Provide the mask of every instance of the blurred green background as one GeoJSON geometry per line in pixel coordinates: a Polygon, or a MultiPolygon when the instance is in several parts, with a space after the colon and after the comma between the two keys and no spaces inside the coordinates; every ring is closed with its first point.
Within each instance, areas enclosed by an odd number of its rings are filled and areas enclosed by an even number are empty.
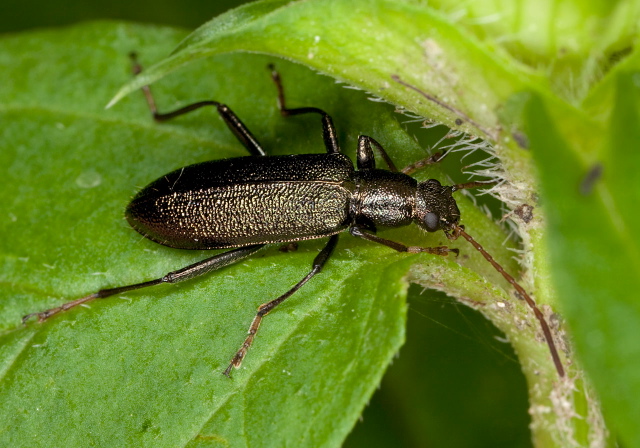
{"type": "Polygon", "coordinates": [[[170,1],[166,0],[139,0],[135,1],[125,0],[102,1],[80,0],[67,0],[60,2],[54,2],[42,0],[1,0],[0,5],[0,32],[4,33],[20,31],[40,27],[56,27],[79,22],[102,19],[112,19],[181,27],[192,29],[213,17],[227,10],[246,2],[242,1],[218,0],[213,1],[195,0],[170,1]]]}
{"type": "MultiPolygon", "coordinates": [[[[525,381],[510,346],[502,341],[500,332],[478,313],[438,293],[413,286],[410,290],[407,343],[389,370],[381,386],[346,443],[347,447],[531,447],[525,381]]],[[[154,0],[95,2],[84,0],[73,0],[62,2],[3,0],[0,4],[0,33],[16,33],[35,28],[63,26],[81,21],[104,19],[133,21],[192,29],[213,17],[244,2],[233,1],[171,0],[154,0]]]]}

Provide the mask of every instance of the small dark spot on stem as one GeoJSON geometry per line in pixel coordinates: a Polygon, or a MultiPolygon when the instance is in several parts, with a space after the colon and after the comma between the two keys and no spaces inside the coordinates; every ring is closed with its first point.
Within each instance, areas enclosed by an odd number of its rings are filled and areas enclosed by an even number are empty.
{"type": "Polygon", "coordinates": [[[603,166],[599,163],[597,163],[592,166],[584,177],[579,187],[580,194],[585,196],[591,193],[597,180],[602,176],[603,166]]]}
{"type": "Polygon", "coordinates": [[[634,47],[630,46],[618,51],[616,51],[610,54],[608,61],[611,67],[624,59],[632,52],[633,48],[634,47]]]}
{"type": "Polygon", "coordinates": [[[523,222],[528,223],[533,219],[533,213],[534,207],[526,203],[519,206],[514,210],[514,214],[520,218],[523,222]]]}
{"type": "Polygon", "coordinates": [[[527,136],[523,132],[517,131],[512,132],[512,136],[518,145],[523,149],[529,149],[529,141],[527,136]]]}

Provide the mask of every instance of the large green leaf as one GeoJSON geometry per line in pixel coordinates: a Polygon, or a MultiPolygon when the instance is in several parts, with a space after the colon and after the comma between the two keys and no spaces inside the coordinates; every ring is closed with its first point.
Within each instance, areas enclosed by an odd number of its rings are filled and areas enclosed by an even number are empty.
{"type": "MultiPolygon", "coordinates": [[[[1,260],[0,437],[4,446],[169,445],[337,445],[345,438],[403,339],[405,275],[414,262],[409,280],[441,290],[479,309],[504,331],[519,357],[528,382],[534,444],[541,446],[605,445],[607,436],[593,392],[570,348],[573,341],[594,382],[616,433],[629,445],[638,444],[636,397],[640,390],[634,329],[640,324],[635,299],[638,265],[636,204],[638,187],[634,146],[638,139],[637,50],[615,67],[633,41],[640,3],[564,2],[560,9],[519,2],[438,2],[439,11],[418,2],[317,0],[304,2],[264,1],[244,6],[213,20],[182,41],[174,53],[126,85],[117,99],[184,66],[180,73],[154,86],[162,110],[209,97],[229,103],[271,153],[322,152],[317,117],[281,118],[275,107],[275,93],[264,67],[275,58],[219,54],[240,50],[283,56],[361,88],[419,114],[494,141],[506,182],[497,192],[515,210],[529,276],[523,279],[547,315],[560,308],[574,334],[562,343],[570,376],[559,382],[531,310],[509,297],[504,281],[466,244],[457,260],[426,256],[405,256],[344,236],[327,269],[268,317],[244,365],[230,382],[219,374],[243,338],[256,306],[290,287],[306,273],[322,242],[306,242],[295,254],[282,254],[274,247],[205,279],[133,293],[64,314],[42,324],[19,325],[20,317],[102,288],[153,278],[210,255],[162,248],[134,233],[119,216],[133,192],[174,168],[209,159],[246,154],[213,112],[201,111],[162,126],[153,124],[139,92],[107,112],[102,107],[130,74],[127,52],[138,50],[143,63],[160,60],[184,35],[173,30],[95,23],[59,32],[40,32],[2,40],[0,47],[0,157],[2,176],[1,260]],[[541,174],[542,188],[537,187],[531,152],[541,174]],[[399,78],[420,89],[420,93],[393,80],[399,78]],[[533,205],[533,218],[517,212],[533,205]],[[603,166],[602,177],[584,183],[603,166]]],[[[300,67],[278,61],[290,104],[320,106],[333,115],[344,151],[352,156],[357,134],[365,133],[381,141],[401,167],[426,154],[400,126],[390,107],[367,101],[364,93],[348,91],[300,67]]],[[[463,224],[513,273],[502,229],[462,197],[463,224]]],[[[431,245],[448,243],[441,234],[425,237],[410,229],[383,234],[393,239],[431,245]]],[[[440,167],[417,175],[447,180],[440,167]]],[[[552,322],[559,336],[564,326],[552,322]]]]}
{"type": "MultiPolygon", "coordinates": [[[[497,191],[516,211],[533,210],[533,215],[516,219],[524,244],[529,271],[528,285],[539,304],[556,305],[560,296],[550,280],[552,272],[560,268],[548,262],[544,212],[539,206],[539,195],[526,139],[522,132],[522,112],[527,106],[527,92],[535,92],[547,105],[552,118],[572,137],[574,146],[588,148],[601,143],[605,125],[575,105],[588,93],[595,76],[606,71],[608,54],[630,42],[638,9],[633,5],[622,5],[613,12],[594,3],[575,8],[573,15],[563,11],[562,18],[570,17],[573,25],[564,29],[579,29],[575,25],[591,19],[588,30],[607,28],[612,23],[624,24],[593,46],[565,45],[577,39],[574,33],[562,34],[551,28],[530,40],[522,34],[505,47],[496,44],[506,38],[501,27],[471,25],[416,2],[319,0],[312,2],[259,2],[234,10],[207,23],[182,42],[172,55],[123,88],[113,101],[140,87],[198,59],[234,50],[268,53],[287,57],[374,93],[421,115],[444,122],[454,128],[476,133],[496,143],[495,151],[502,158],[501,175],[509,182],[497,191]],[[541,35],[555,44],[539,45],[541,35]],[[397,79],[410,83],[419,91],[398,83],[397,79]],[[566,52],[567,57],[557,60],[558,52],[566,52]],[[585,47],[594,51],[585,56],[585,47]]],[[[452,270],[424,269],[414,268],[413,279],[426,286],[436,287],[478,306],[505,332],[519,354],[528,380],[535,441],[541,446],[607,442],[597,402],[586,397],[592,395],[580,369],[574,368],[567,381],[557,382],[548,362],[548,349],[532,343],[538,324],[532,320],[523,329],[522,318],[528,314],[526,308],[517,304],[513,315],[503,309],[500,294],[472,280],[467,281],[452,270]]],[[[486,233],[472,225],[474,220],[467,211],[464,217],[469,229],[484,242],[492,240],[499,232],[486,233]]],[[[607,114],[612,105],[595,101],[607,114]]],[[[513,11],[493,11],[513,18],[513,11]]],[[[549,8],[547,20],[557,19],[549,8]]],[[[499,245],[494,241],[490,246],[492,251],[499,245]]],[[[563,343],[566,354],[572,350],[563,343]]]]}
{"type": "Polygon", "coordinates": [[[575,333],[575,344],[602,396],[603,404],[627,443],[634,447],[640,443],[636,417],[640,412],[638,402],[635,398],[640,390],[640,347],[637,342],[637,330],[640,325],[640,307],[638,292],[640,288],[640,251],[638,239],[640,224],[636,208],[640,201],[640,185],[638,143],[640,139],[640,95],[637,71],[620,71],[607,81],[615,85],[613,107],[604,144],[600,147],[576,148],[557,127],[538,98],[534,98],[528,107],[529,135],[541,168],[542,185],[549,222],[549,244],[552,261],[557,267],[552,274],[564,301],[564,310],[575,333]]]}
{"type": "MultiPolygon", "coordinates": [[[[130,75],[129,51],[138,50],[143,63],[158,59],[184,35],[173,30],[110,24],[89,24],[62,31],[48,31],[3,38],[0,48],[0,110],[3,125],[0,131],[2,182],[1,256],[0,343],[0,441],[3,446],[149,446],[338,445],[352,427],[404,338],[406,274],[412,262],[425,261],[434,269],[430,282],[442,286],[442,278],[455,278],[481,300],[509,300],[499,288],[485,284],[484,277],[500,281],[478,254],[465,247],[459,260],[430,256],[407,256],[345,236],[325,271],[267,317],[243,366],[231,381],[220,374],[243,339],[257,305],[287,290],[306,274],[322,242],[305,242],[296,253],[284,254],[273,246],[247,261],[210,276],[179,285],[165,285],[94,303],[40,323],[20,324],[20,317],[100,289],[150,279],[208,256],[207,252],[178,251],[156,245],[129,229],[121,214],[134,191],[174,168],[210,159],[245,155],[245,151],[215,114],[205,110],[161,126],[153,123],[140,94],[107,111],[103,108],[112,94],[130,75]]],[[[275,107],[275,91],[265,67],[274,58],[234,55],[204,61],[161,83],[155,91],[163,111],[200,99],[216,98],[230,105],[271,153],[323,152],[317,117],[282,118],[275,107]]],[[[383,142],[400,165],[424,157],[425,152],[400,126],[390,106],[369,102],[362,92],[347,90],[300,67],[278,61],[290,103],[320,106],[333,114],[345,152],[353,156],[357,133],[367,133],[383,142]]],[[[501,229],[463,197],[459,200],[466,224],[482,236],[497,258],[513,269],[501,229]]],[[[429,245],[447,243],[442,233],[424,237],[410,231],[388,233],[395,239],[429,245]]],[[[532,353],[549,363],[545,345],[529,337],[532,353]]],[[[436,168],[429,175],[446,179],[436,168]]]]}

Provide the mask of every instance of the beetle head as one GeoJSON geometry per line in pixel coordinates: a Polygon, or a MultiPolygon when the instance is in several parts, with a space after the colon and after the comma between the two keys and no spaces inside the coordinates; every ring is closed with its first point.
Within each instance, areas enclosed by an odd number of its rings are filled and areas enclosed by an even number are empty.
{"type": "Polygon", "coordinates": [[[431,179],[424,182],[419,183],[416,205],[415,220],[420,227],[429,232],[434,232],[438,230],[443,230],[449,239],[454,239],[458,236],[455,231],[460,218],[460,213],[455,200],[452,195],[453,189],[449,186],[442,186],[438,180],[431,179]]]}

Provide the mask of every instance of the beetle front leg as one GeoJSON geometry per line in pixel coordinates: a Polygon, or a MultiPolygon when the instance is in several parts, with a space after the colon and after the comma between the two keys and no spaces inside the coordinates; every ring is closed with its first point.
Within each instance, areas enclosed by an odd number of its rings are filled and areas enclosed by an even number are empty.
{"type": "Polygon", "coordinates": [[[399,252],[416,253],[428,253],[437,255],[446,256],[451,252],[452,252],[459,256],[459,249],[451,249],[446,246],[429,247],[413,246],[409,246],[390,240],[386,239],[365,231],[359,227],[353,225],[349,230],[352,235],[366,240],[387,246],[399,252]]]}
{"type": "Polygon", "coordinates": [[[231,369],[240,367],[247,352],[251,346],[264,316],[293,294],[313,277],[320,272],[330,257],[337,244],[339,235],[332,235],[327,244],[315,258],[310,272],[292,288],[284,294],[277,298],[259,306],[256,314],[249,328],[247,336],[240,349],[236,352],[229,365],[222,374],[230,378],[231,369]]]}
{"type": "Polygon", "coordinates": [[[444,153],[437,152],[427,158],[419,160],[405,167],[400,171],[403,173],[409,175],[420,169],[424,168],[426,166],[439,163],[441,161],[448,155],[451,150],[449,150],[444,153]]]}

